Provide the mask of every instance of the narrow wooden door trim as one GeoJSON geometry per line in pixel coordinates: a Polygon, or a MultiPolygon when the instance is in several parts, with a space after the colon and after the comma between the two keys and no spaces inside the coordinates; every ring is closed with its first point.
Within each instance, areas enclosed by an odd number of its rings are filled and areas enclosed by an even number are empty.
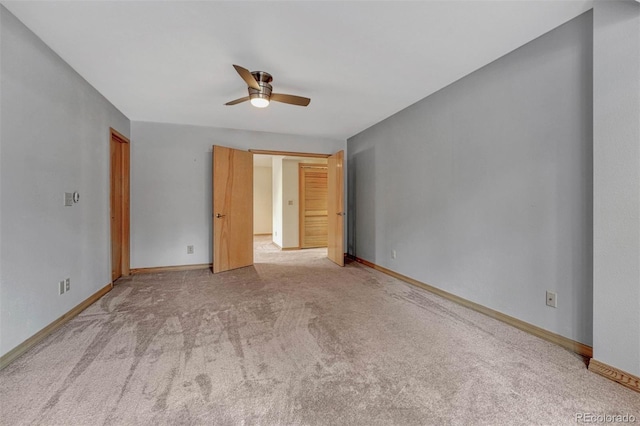
{"type": "Polygon", "coordinates": [[[249,153],[250,152],[254,154],[266,155],[287,156],[315,158],[328,158],[331,154],[310,153],[296,152],[285,151],[265,150],[253,149],[249,149],[249,153]]]}
{"type": "MultiPolygon", "coordinates": [[[[118,172],[112,163],[110,165],[110,227],[112,226],[112,222],[111,218],[116,214],[121,218],[121,226],[117,236],[121,245],[119,265],[122,276],[126,276],[130,275],[130,140],[122,134],[114,129],[110,127],[110,151],[115,148],[121,157],[121,175],[120,188],[114,188],[113,184],[115,176],[113,175],[118,172]],[[122,194],[121,206],[114,206],[114,193],[116,189],[122,194]]],[[[113,262],[113,243],[114,233],[110,231],[111,239],[111,258],[113,262]]],[[[112,279],[118,279],[112,275],[112,279]]]]}
{"type": "Polygon", "coordinates": [[[322,169],[327,169],[328,167],[326,163],[322,163],[318,162],[320,163],[298,163],[301,169],[302,168],[313,169],[313,168],[322,169]]]}
{"type": "Polygon", "coordinates": [[[305,187],[304,170],[301,162],[298,165],[298,175],[299,197],[299,235],[299,242],[298,247],[303,248],[304,236],[304,222],[305,200],[305,187]]]}
{"type": "Polygon", "coordinates": [[[112,128],[110,128],[110,135],[112,139],[116,139],[118,142],[123,143],[130,143],[130,142],[129,138],[128,138],[116,130],[112,128]]]}
{"type": "Polygon", "coordinates": [[[328,258],[340,266],[344,266],[344,168],[344,151],[340,151],[330,156],[328,160],[328,258]]]}

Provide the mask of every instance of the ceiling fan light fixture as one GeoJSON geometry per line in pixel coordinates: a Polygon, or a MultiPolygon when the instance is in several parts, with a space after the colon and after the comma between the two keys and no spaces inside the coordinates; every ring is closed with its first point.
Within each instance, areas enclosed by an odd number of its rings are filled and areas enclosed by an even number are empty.
{"type": "Polygon", "coordinates": [[[255,107],[260,108],[264,108],[268,106],[270,102],[268,98],[260,97],[252,97],[250,100],[251,104],[255,107]]]}
{"type": "Polygon", "coordinates": [[[264,83],[259,83],[262,90],[256,90],[250,87],[248,88],[250,101],[252,105],[258,108],[264,108],[268,106],[270,102],[271,88],[270,84],[264,83]]]}

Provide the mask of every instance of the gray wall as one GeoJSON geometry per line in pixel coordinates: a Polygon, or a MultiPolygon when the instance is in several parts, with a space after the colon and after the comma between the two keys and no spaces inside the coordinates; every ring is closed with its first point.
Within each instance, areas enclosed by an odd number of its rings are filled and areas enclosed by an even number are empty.
{"type": "Polygon", "coordinates": [[[632,2],[600,2],[594,9],[594,239],[594,358],[640,377],[640,4],[632,2]]]}
{"type": "Polygon", "coordinates": [[[216,144],[238,149],[258,149],[300,152],[331,153],[345,149],[346,141],[292,135],[184,125],[141,122],[132,122],[131,179],[131,264],[132,268],[210,263],[212,258],[211,245],[211,161],[212,145],[216,144]],[[194,254],[188,255],[186,245],[194,245],[194,254]]]}
{"type": "Polygon", "coordinates": [[[7,10],[0,5],[0,124],[0,344],[0,354],[4,354],[71,309],[111,281],[110,264],[109,165],[109,126],[129,135],[129,120],[95,90],[7,10]],[[63,196],[64,192],[80,191],[81,201],[72,207],[63,207],[63,196]],[[71,277],[71,291],[59,297],[57,281],[71,277]]]}
{"type": "Polygon", "coordinates": [[[348,140],[349,190],[349,252],[359,257],[582,343],[592,344],[592,15],[591,11],[567,23],[348,140]],[[558,309],[545,306],[545,290],[558,292],[558,309]],[[391,251],[396,250],[397,258],[392,260],[391,251]]]}

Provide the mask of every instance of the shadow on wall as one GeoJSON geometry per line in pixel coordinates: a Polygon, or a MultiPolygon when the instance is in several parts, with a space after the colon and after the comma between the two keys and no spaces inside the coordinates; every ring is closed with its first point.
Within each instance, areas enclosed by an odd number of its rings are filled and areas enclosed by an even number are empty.
{"type": "Polygon", "coordinates": [[[348,171],[348,208],[347,223],[348,227],[347,244],[347,250],[350,255],[368,259],[375,262],[376,242],[376,233],[357,234],[358,225],[365,229],[376,229],[376,210],[375,199],[376,187],[375,183],[376,169],[375,146],[356,152],[349,152],[347,161],[348,171]]]}

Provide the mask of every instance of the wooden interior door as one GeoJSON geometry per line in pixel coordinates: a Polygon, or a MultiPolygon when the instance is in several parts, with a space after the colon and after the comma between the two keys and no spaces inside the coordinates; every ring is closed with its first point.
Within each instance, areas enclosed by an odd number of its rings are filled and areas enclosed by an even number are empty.
{"type": "Polygon", "coordinates": [[[229,270],[252,265],[253,261],[253,153],[214,145],[213,150],[213,197],[213,227],[213,272],[217,273],[229,270]]]}
{"type": "Polygon", "coordinates": [[[299,184],[300,216],[299,220],[300,228],[300,248],[308,248],[327,247],[328,225],[327,207],[328,179],[327,165],[323,164],[303,163],[299,163],[299,184]]]}
{"type": "Polygon", "coordinates": [[[129,213],[129,195],[130,185],[129,181],[130,165],[130,140],[113,129],[110,129],[110,194],[111,238],[112,282],[123,276],[130,275],[129,262],[129,240],[130,236],[129,213]]]}
{"type": "Polygon", "coordinates": [[[344,266],[344,186],[343,164],[344,160],[344,151],[339,151],[328,158],[328,226],[328,258],[340,266],[344,266]]]}

